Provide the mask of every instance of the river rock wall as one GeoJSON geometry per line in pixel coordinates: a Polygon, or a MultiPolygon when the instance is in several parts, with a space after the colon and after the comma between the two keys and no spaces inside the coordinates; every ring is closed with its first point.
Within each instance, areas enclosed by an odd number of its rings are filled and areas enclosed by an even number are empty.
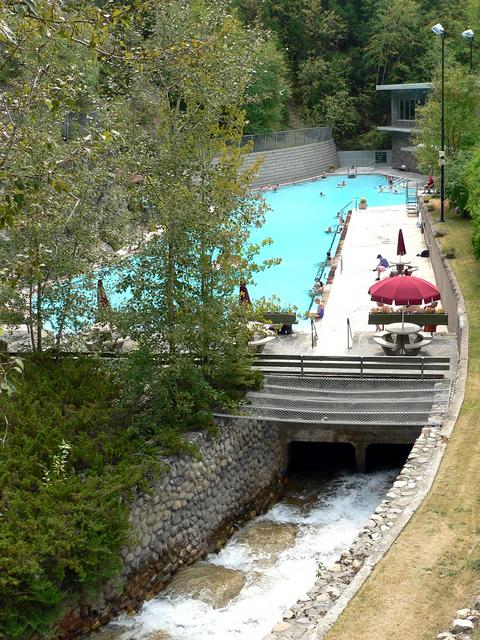
{"type": "Polygon", "coordinates": [[[198,447],[199,456],[182,455],[162,459],[169,468],[154,485],[150,495],[140,494],[133,502],[130,514],[130,530],[132,543],[123,552],[123,570],[119,579],[106,585],[100,595],[94,598],[86,597],[63,619],[59,627],[61,638],[74,638],[86,632],[95,630],[121,613],[135,611],[143,601],[156,595],[182,566],[190,564],[214,550],[221,548],[234,530],[234,524],[246,522],[269,508],[278,498],[286,465],[286,451],[278,430],[256,420],[224,418],[218,420],[218,434],[197,433],[190,436],[189,440],[198,447]]]}

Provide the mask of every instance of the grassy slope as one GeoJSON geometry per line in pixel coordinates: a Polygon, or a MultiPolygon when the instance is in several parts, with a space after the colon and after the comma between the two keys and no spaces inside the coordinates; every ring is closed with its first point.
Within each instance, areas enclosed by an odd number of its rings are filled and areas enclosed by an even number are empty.
{"type": "Polygon", "coordinates": [[[447,215],[447,235],[444,239],[444,246],[455,246],[458,257],[451,262],[466,300],[470,327],[468,380],[465,401],[434,485],[428,497],[366,583],[327,636],[329,640],[432,640],[441,631],[447,629],[457,609],[472,605],[473,598],[480,593],[480,325],[480,263],[472,254],[470,223],[453,215],[447,215]]]}

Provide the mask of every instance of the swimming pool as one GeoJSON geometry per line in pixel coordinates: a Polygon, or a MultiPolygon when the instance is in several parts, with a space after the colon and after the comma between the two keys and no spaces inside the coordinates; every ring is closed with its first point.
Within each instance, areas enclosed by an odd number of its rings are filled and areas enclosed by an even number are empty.
{"type": "Polygon", "coordinates": [[[347,175],[335,175],[327,178],[284,187],[263,194],[271,209],[266,216],[266,223],[262,228],[253,230],[250,237],[252,242],[257,243],[270,236],[274,243],[261,248],[260,259],[281,258],[282,263],[255,275],[255,282],[248,287],[252,300],[276,295],[286,307],[295,306],[302,315],[308,310],[311,299],[309,294],[320,262],[324,261],[333,240],[332,257],[335,253],[340,235],[324,232],[330,226],[334,228],[338,225],[337,212],[343,209],[355,209],[355,202],[365,197],[369,206],[383,206],[404,204],[405,200],[405,190],[398,186],[398,193],[387,190],[388,184],[384,176],[374,174],[348,179],[347,175]],[[336,186],[343,181],[347,184],[343,187],[336,186]]]}

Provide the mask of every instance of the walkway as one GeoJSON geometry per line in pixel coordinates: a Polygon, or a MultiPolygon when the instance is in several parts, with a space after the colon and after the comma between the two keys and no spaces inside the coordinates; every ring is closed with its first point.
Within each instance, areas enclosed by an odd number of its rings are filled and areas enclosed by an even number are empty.
{"type": "MultiPolygon", "coordinates": [[[[347,342],[347,319],[349,319],[354,333],[373,332],[374,328],[368,324],[368,312],[375,304],[369,299],[368,288],[375,282],[376,274],[372,271],[377,263],[376,256],[380,253],[393,263],[396,259],[396,249],[398,230],[402,229],[408,254],[403,258],[420,268],[413,274],[435,283],[433,270],[429,259],[416,256],[426,248],[423,235],[417,224],[417,217],[407,216],[405,204],[388,207],[370,207],[366,210],[353,211],[343,248],[340,264],[337,268],[333,283],[330,287],[324,318],[316,324],[319,337],[317,347],[311,348],[309,321],[301,321],[294,336],[273,341],[266,346],[265,353],[299,353],[339,355],[348,353],[347,342]]],[[[358,342],[354,351],[363,355],[380,353],[379,349],[368,345],[366,351],[358,351],[358,342]]],[[[447,328],[438,328],[445,332],[447,328]]]]}

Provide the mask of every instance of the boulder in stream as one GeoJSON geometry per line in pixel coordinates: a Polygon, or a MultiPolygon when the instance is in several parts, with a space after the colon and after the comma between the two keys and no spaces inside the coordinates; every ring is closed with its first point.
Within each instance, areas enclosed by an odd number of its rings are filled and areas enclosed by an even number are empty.
{"type": "Polygon", "coordinates": [[[169,595],[185,595],[204,602],[215,608],[223,608],[240,593],[247,579],[243,572],[216,565],[198,562],[193,565],[185,568],[176,575],[170,584],[165,593],[169,595]]]}

